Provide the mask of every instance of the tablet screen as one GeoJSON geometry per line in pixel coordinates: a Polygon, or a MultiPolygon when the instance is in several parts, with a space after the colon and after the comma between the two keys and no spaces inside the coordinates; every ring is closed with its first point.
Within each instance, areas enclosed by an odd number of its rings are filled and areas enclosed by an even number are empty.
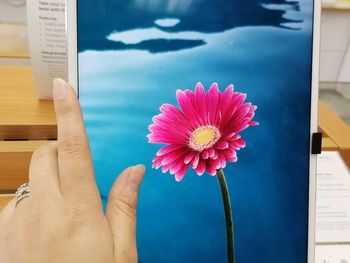
{"type": "Polygon", "coordinates": [[[257,1],[207,0],[101,0],[95,1],[77,0],[78,65],[79,94],[91,146],[97,182],[104,204],[111,186],[119,173],[128,166],[143,163],[147,170],[140,192],[137,219],[137,238],[140,262],[225,262],[229,256],[227,243],[232,238],[235,258],[237,263],[306,262],[308,238],[309,155],[313,19],[313,0],[292,1],[276,0],[257,1]],[[228,196],[224,194],[225,187],[220,187],[217,172],[223,172],[227,182],[228,196]],[[233,227],[232,236],[225,230],[228,216],[232,217],[233,227]],[[224,213],[228,199],[232,207],[224,213]]]}

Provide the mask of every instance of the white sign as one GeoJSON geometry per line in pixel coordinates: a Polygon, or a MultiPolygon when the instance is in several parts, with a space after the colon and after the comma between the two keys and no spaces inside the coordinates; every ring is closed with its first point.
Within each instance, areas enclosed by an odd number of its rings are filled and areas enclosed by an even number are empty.
{"type": "Polygon", "coordinates": [[[341,158],[338,152],[324,152],[318,156],[317,169],[317,193],[316,226],[316,243],[350,243],[350,174],[345,164],[341,158]]]}
{"type": "Polygon", "coordinates": [[[52,80],[57,77],[67,80],[67,59],[65,13],[65,0],[27,0],[27,13],[28,35],[32,67],[36,84],[37,96],[42,99],[52,99],[52,80]]]}

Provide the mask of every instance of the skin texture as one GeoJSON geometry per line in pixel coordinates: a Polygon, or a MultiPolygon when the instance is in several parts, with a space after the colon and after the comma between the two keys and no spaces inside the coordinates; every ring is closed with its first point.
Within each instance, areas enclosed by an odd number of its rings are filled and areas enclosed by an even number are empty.
{"type": "Polygon", "coordinates": [[[79,104],[74,90],[62,80],[55,78],[53,94],[58,128],[58,141],[39,148],[33,153],[29,174],[29,179],[31,186],[31,193],[30,197],[23,199],[16,208],[14,199],[0,212],[0,262],[4,263],[31,262],[39,263],[54,262],[76,263],[83,262],[117,262],[125,263],[137,262],[136,231],[136,210],[139,187],[144,175],[145,167],[141,165],[130,167],[123,171],[118,177],[110,191],[106,214],[104,214],[94,175],[92,160],[84,124],[79,104]]]}

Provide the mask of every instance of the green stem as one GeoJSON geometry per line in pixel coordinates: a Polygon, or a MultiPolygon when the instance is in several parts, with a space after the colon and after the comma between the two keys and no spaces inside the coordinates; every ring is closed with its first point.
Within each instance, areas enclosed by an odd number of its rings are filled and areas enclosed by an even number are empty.
{"type": "Polygon", "coordinates": [[[218,169],[220,170],[217,170],[217,177],[220,185],[222,196],[224,206],[226,225],[227,250],[228,263],[234,263],[235,261],[234,243],[233,230],[233,224],[231,206],[227,183],[222,169],[218,169]]]}

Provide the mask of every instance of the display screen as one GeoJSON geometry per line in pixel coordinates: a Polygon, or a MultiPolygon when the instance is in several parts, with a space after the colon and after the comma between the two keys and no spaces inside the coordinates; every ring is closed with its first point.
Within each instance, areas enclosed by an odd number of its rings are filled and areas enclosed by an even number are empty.
{"type": "Polygon", "coordinates": [[[146,165],[146,174],[140,190],[137,214],[137,241],[140,263],[174,262],[225,262],[234,253],[235,263],[286,263],[307,262],[309,173],[309,149],[313,26],[313,1],[253,0],[248,1],[228,0],[99,0],[95,1],[77,0],[78,65],[79,96],[91,146],[97,183],[105,206],[112,183],[125,167],[141,163],[146,165]],[[226,231],[228,222],[233,222],[233,231],[226,231]],[[226,177],[227,187],[221,184],[226,177]],[[232,206],[225,210],[229,200],[232,206]],[[227,245],[232,239],[235,243],[227,245]]]}

